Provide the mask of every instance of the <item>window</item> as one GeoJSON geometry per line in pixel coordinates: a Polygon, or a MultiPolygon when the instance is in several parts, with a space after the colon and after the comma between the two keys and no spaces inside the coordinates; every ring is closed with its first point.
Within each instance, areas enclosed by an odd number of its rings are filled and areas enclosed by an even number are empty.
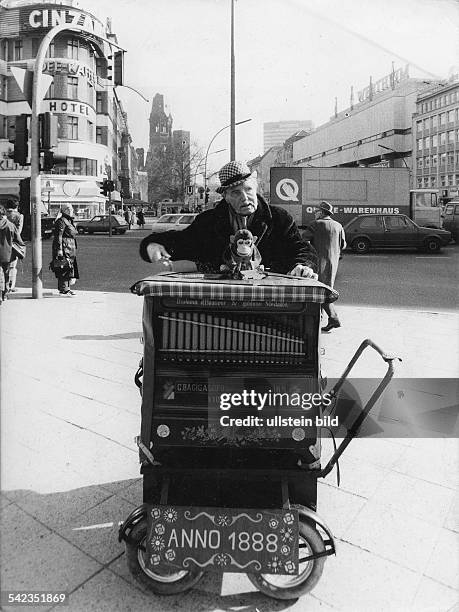
{"type": "Polygon", "coordinates": [[[439,118],[439,120],[440,126],[444,126],[446,123],[446,113],[440,113],[439,118]]]}
{"type": "Polygon", "coordinates": [[[432,161],[431,165],[433,166],[437,166],[438,160],[438,155],[434,154],[436,155],[433,155],[431,159],[432,161]]]}
{"type": "Polygon", "coordinates": [[[409,227],[404,217],[396,216],[385,216],[384,218],[386,226],[391,229],[395,229],[397,230],[404,229],[408,229],[409,227]]]}
{"type": "Polygon", "coordinates": [[[45,57],[52,58],[56,57],[55,48],[55,42],[53,41],[52,40],[45,55],[45,57]]]}
{"type": "Polygon", "coordinates": [[[447,132],[447,143],[449,144],[453,144],[454,142],[454,132],[455,131],[451,130],[447,132]]]}
{"type": "Polygon", "coordinates": [[[102,127],[98,126],[96,128],[96,143],[101,144],[103,144],[102,136],[103,134],[102,127]]]}
{"type": "Polygon", "coordinates": [[[448,175],[448,182],[450,186],[453,186],[454,184],[454,175],[448,175]]]}
{"type": "Polygon", "coordinates": [[[365,217],[361,219],[359,225],[360,229],[374,229],[381,228],[382,226],[381,217],[376,215],[375,216],[371,216],[365,217]]]}
{"type": "Polygon", "coordinates": [[[8,78],[5,76],[0,76],[0,99],[7,101],[8,93],[8,78]]]}
{"type": "Polygon", "coordinates": [[[423,128],[424,130],[428,130],[429,128],[429,119],[427,118],[428,119],[424,119],[423,124],[423,128]]]}
{"type": "MultiPolygon", "coordinates": [[[[430,184],[431,182],[430,186],[432,187],[436,187],[437,185],[437,181],[436,176],[432,176],[431,179],[430,184]]],[[[428,184],[427,186],[429,186],[428,184]]]]}
{"type": "Polygon", "coordinates": [[[23,59],[23,43],[21,39],[18,39],[14,41],[14,48],[13,59],[14,61],[23,59]]]}
{"type": "Polygon", "coordinates": [[[5,116],[0,116],[0,138],[4,139],[8,138],[8,118],[5,116]]]}
{"type": "Polygon", "coordinates": [[[429,167],[430,165],[430,157],[428,156],[427,155],[424,159],[424,165],[425,167],[429,167]]]}
{"type": "Polygon", "coordinates": [[[78,117],[67,115],[58,115],[58,137],[63,139],[78,140],[78,117]]]}
{"type": "Polygon", "coordinates": [[[78,99],[78,77],[71,76],[67,76],[67,98],[74,99],[78,99]]]}
{"type": "Polygon", "coordinates": [[[78,59],[79,53],[79,41],[76,39],[70,39],[67,43],[67,57],[71,59],[78,59]]]}
{"type": "Polygon", "coordinates": [[[430,147],[430,138],[426,137],[425,139],[424,137],[424,149],[429,149],[430,147]]]}
{"type": "Polygon", "coordinates": [[[423,182],[423,187],[429,187],[429,177],[424,177],[423,182]]]}
{"type": "Polygon", "coordinates": [[[418,188],[422,188],[422,179],[421,177],[417,177],[417,186],[418,188]]]}
{"type": "Polygon", "coordinates": [[[417,128],[417,132],[421,132],[422,130],[422,125],[423,125],[422,121],[417,121],[416,124],[417,128]]]}
{"type": "Polygon", "coordinates": [[[422,159],[421,157],[417,159],[417,167],[419,168],[423,168],[423,157],[422,159]]]}
{"type": "Polygon", "coordinates": [[[453,164],[454,166],[454,151],[450,151],[448,152],[447,153],[447,164],[452,166],[453,164]]]}
{"type": "Polygon", "coordinates": [[[448,119],[448,123],[453,122],[454,122],[455,111],[453,110],[449,110],[447,114],[448,119]]]}
{"type": "Polygon", "coordinates": [[[422,147],[423,141],[422,139],[418,139],[417,142],[417,149],[418,151],[422,151],[422,147]]]}
{"type": "Polygon", "coordinates": [[[436,134],[432,136],[432,147],[434,147],[438,146],[438,134],[437,136],[436,134]]]}
{"type": "Polygon", "coordinates": [[[432,129],[436,128],[438,124],[438,115],[433,115],[431,118],[431,123],[432,129]]]}
{"type": "Polygon", "coordinates": [[[448,186],[447,176],[446,175],[442,175],[441,178],[441,186],[443,187],[448,186]]]}
{"type": "Polygon", "coordinates": [[[441,153],[440,158],[440,164],[441,166],[445,166],[446,164],[446,153],[441,153]]]}
{"type": "Polygon", "coordinates": [[[440,135],[440,146],[445,145],[446,143],[446,132],[441,132],[440,135]]]}

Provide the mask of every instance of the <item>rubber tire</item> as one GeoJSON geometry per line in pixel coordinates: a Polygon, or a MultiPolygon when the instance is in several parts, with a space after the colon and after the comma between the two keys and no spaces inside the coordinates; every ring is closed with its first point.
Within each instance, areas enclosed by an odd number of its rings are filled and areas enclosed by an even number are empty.
{"type": "Polygon", "coordinates": [[[78,234],[82,235],[86,232],[85,231],[83,227],[79,227],[77,228],[78,234]]]}
{"type": "MultiPolygon", "coordinates": [[[[264,577],[267,576],[268,580],[270,575],[248,573],[247,575],[253,585],[257,587],[262,593],[276,599],[283,600],[295,599],[311,591],[317,584],[322,574],[326,557],[319,557],[307,563],[312,563],[312,567],[307,576],[298,584],[288,587],[282,587],[272,584],[264,577]]],[[[322,538],[315,528],[300,517],[299,529],[300,533],[300,539],[306,540],[311,550],[315,553],[323,552],[325,548],[322,538]]],[[[299,577],[292,576],[292,581],[299,577]]]]}
{"type": "Polygon", "coordinates": [[[139,554],[146,554],[139,549],[139,545],[145,542],[147,531],[147,524],[146,519],[142,519],[138,524],[134,526],[130,533],[129,538],[132,542],[126,542],[126,552],[128,568],[135,579],[140,583],[148,590],[156,594],[165,595],[174,595],[188,590],[194,586],[202,577],[204,572],[195,569],[187,572],[186,575],[173,582],[161,582],[146,574],[139,561],[139,554]]]}
{"type": "Polygon", "coordinates": [[[364,254],[368,252],[370,248],[370,243],[368,239],[366,238],[356,238],[352,243],[352,250],[356,253],[360,254],[364,254]]]}
{"type": "Polygon", "coordinates": [[[126,230],[120,230],[117,232],[121,235],[124,235],[126,232],[126,230]]]}
{"type": "Polygon", "coordinates": [[[425,243],[425,250],[429,253],[438,253],[441,249],[441,243],[439,239],[434,237],[427,239],[425,243]]]}

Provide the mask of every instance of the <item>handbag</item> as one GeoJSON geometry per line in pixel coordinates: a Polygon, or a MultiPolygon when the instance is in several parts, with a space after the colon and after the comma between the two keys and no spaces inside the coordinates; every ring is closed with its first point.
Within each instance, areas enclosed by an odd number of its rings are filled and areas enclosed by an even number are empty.
{"type": "Polygon", "coordinates": [[[13,254],[19,259],[24,259],[26,254],[26,246],[15,242],[12,243],[13,254]]]}
{"type": "Polygon", "coordinates": [[[70,270],[71,266],[70,261],[66,258],[54,258],[49,265],[50,270],[58,274],[62,274],[70,270]]]}

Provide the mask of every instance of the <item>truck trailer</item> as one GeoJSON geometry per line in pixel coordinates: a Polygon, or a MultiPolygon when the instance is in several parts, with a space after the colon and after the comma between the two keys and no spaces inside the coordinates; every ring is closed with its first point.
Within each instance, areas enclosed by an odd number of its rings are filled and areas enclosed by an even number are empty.
{"type": "Polygon", "coordinates": [[[405,214],[420,226],[438,228],[442,227],[442,211],[438,201],[438,191],[434,189],[410,189],[410,179],[409,170],[404,168],[355,168],[272,167],[270,171],[270,203],[285,208],[293,216],[299,228],[306,228],[314,219],[314,212],[322,200],[328,201],[333,206],[334,218],[344,225],[359,214],[405,214]]]}

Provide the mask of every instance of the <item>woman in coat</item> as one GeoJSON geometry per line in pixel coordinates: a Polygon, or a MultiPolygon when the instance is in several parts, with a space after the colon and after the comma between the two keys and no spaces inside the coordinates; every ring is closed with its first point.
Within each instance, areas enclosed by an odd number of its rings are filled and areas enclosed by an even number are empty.
{"type": "Polygon", "coordinates": [[[64,260],[66,265],[62,267],[53,266],[53,270],[58,281],[59,295],[66,296],[72,296],[76,294],[69,288],[79,276],[76,256],[77,245],[76,238],[77,230],[73,221],[73,207],[69,204],[62,204],[61,209],[62,215],[55,221],[54,228],[54,237],[52,249],[53,261],[58,260],[64,260]]]}

